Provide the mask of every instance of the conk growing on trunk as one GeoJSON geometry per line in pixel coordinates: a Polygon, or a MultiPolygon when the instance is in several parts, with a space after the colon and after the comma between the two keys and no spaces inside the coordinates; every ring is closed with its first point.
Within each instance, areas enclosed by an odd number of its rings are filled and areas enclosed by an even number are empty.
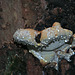
{"type": "Polygon", "coordinates": [[[73,32],[71,30],[65,29],[62,28],[59,22],[55,22],[52,27],[47,28],[41,31],[37,31],[33,29],[19,29],[14,33],[13,37],[15,42],[20,43],[24,45],[27,45],[28,48],[30,53],[32,53],[35,57],[39,59],[41,64],[45,66],[48,64],[49,64],[57,69],[58,69],[58,59],[60,58],[64,58],[68,61],[70,61],[70,56],[74,54],[74,50],[73,52],[72,47],[74,47],[75,45],[75,35],[73,35],[73,32]]]}

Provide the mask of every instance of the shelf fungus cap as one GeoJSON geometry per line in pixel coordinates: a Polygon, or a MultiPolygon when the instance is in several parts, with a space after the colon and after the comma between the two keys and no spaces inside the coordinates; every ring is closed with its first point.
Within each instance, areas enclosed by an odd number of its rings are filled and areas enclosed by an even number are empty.
{"type": "Polygon", "coordinates": [[[35,41],[35,37],[40,33],[38,31],[31,29],[19,29],[14,33],[13,37],[16,42],[21,43],[25,45],[30,45],[37,46],[39,44],[35,41]]]}
{"type": "MultiPolygon", "coordinates": [[[[32,53],[35,57],[39,59],[41,64],[46,64],[50,62],[51,64],[51,62],[54,63],[52,62],[57,63],[58,61],[58,53],[59,55],[60,56],[66,56],[66,57],[70,55],[71,54],[67,55],[66,53],[64,54],[62,54],[62,51],[65,51],[65,48],[64,47],[69,44],[67,44],[65,43],[69,41],[73,34],[74,33],[70,30],[62,28],[60,23],[59,22],[55,22],[52,27],[47,28],[41,31],[37,31],[33,29],[19,29],[15,32],[13,36],[14,40],[15,41],[19,43],[21,43],[25,45],[27,45],[28,48],[30,53],[32,53]],[[60,53],[59,52],[57,53],[55,52],[56,50],[59,51],[60,49],[60,53]],[[38,38],[38,42],[37,40],[38,38]],[[61,53],[61,55],[60,54],[61,53]]],[[[73,45],[75,43],[74,41],[73,45]]],[[[57,64],[56,65],[57,67],[57,64]]]]}
{"type": "Polygon", "coordinates": [[[40,39],[41,43],[46,44],[46,45],[51,42],[54,41],[56,42],[56,40],[69,40],[70,38],[73,34],[74,33],[70,30],[62,28],[59,22],[55,22],[52,27],[47,28],[41,31],[41,38],[40,39]]]}
{"type": "MultiPolygon", "coordinates": [[[[31,47],[31,45],[35,47],[36,47],[40,46],[40,50],[42,46],[43,48],[45,46],[46,49],[46,46],[51,46],[49,48],[52,46],[53,47],[52,45],[54,44],[55,46],[56,42],[60,42],[61,40],[61,44],[57,46],[56,45],[56,49],[57,47],[63,44],[62,42],[64,41],[65,44],[65,39],[66,41],[69,40],[73,33],[71,33],[73,32],[67,29],[63,29],[60,24],[59,22],[55,22],[52,27],[47,28],[41,31],[37,31],[33,29],[19,29],[14,33],[13,37],[16,42],[21,43],[25,45],[30,45],[31,47]],[[36,37],[39,41],[38,43],[36,39],[36,37]],[[38,36],[40,35],[40,36],[38,39],[37,36],[38,36]]],[[[54,48],[51,49],[54,49],[55,48],[54,46],[54,48]]]]}

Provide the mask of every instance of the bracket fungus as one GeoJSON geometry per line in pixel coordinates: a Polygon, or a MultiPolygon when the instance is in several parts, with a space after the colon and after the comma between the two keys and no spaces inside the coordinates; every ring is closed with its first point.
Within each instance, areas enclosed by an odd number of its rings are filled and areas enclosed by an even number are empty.
{"type": "Polygon", "coordinates": [[[65,57],[64,58],[69,61],[70,61],[70,56],[74,54],[74,51],[72,49],[73,46],[75,46],[75,37],[73,36],[73,32],[70,30],[62,28],[60,23],[59,22],[55,22],[52,27],[47,28],[41,31],[37,31],[33,29],[19,29],[15,32],[13,36],[14,40],[15,41],[19,43],[21,43],[25,45],[27,45],[28,48],[30,53],[32,53],[35,57],[39,59],[41,64],[46,65],[50,63],[52,67],[53,65],[57,70],[58,68],[58,62],[59,60],[57,59],[65,57]],[[72,41],[72,42],[70,45],[69,42],[72,41]],[[71,40],[72,39],[74,40],[71,40]]]}

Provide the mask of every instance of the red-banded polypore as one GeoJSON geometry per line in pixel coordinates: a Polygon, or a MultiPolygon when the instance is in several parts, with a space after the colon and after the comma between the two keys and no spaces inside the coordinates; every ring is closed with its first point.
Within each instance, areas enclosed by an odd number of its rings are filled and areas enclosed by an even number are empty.
{"type": "Polygon", "coordinates": [[[70,56],[74,54],[74,50],[73,52],[72,47],[75,47],[75,36],[73,36],[73,32],[70,30],[62,28],[59,22],[55,22],[52,27],[47,28],[41,31],[37,31],[33,29],[19,29],[15,32],[13,36],[15,42],[16,41],[18,43],[22,43],[23,45],[27,45],[28,48],[30,53],[32,53],[35,57],[39,59],[41,64],[46,65],[50,63],[52,67],[53,65],[57,70],[58,64],[58,59],[60,58],[64,58],[69,61],[70,61],[70,56]],[[69,44],[70,41],[73,42],[69,44]],[[54,63],[56,64],[53,64],[54,63]]]}

